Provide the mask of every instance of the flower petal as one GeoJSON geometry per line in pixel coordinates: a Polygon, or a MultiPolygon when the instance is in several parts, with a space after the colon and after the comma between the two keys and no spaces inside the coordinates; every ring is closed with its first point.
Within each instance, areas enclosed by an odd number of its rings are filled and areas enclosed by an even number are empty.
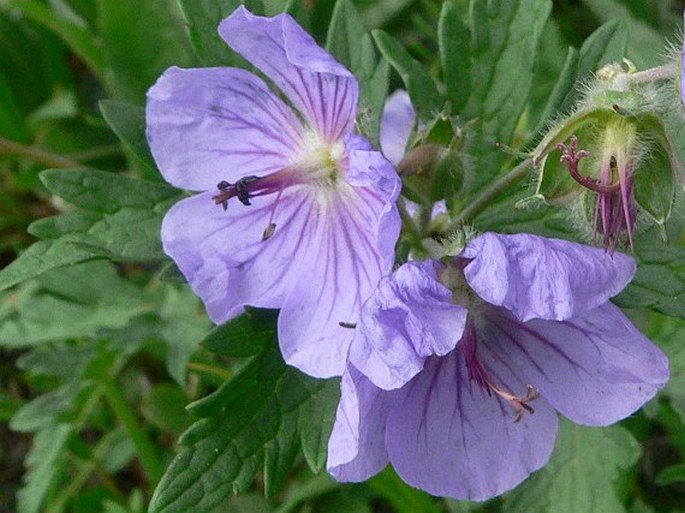
{"type": "Polygon", "coordinates": [[[261,79],[244,70],[233,68],[182,69],[171,66],[147,92],[147,139],[158,166],[165,179],[177,187],[193,190],[205,190],[216,189],[217,183],[223,180],[234,182],[246,175],[263,175],[286,167],[297,155],[303,144],[303,128],[293,111],[271,92],[261,79]]]}
{"type": "Polygon", "coordinates": [[[492,304],[505,307],[524,322],[534,318],[562,320],[598,307],[620,292],[632,280],[636,267],[632,257],[619,253],[607,254],[604,250],[567,241],[526,234],[504,235],[486,233],[469,242],[462,256],[473,260],[465,267],[465,275],[469,284],[480,297],[492,304]]]}
{"type": "Polygon", "coordinates": [[[376,387],[352,366],[348,367],[341,380],[341,397],[328,447],[327,471],[338,481],[352,481],[357,482],[365,480],[381,471],[389,463],[385,443],[385,424],[388,410],[393,395],[376,387]]]}
{"type": "Polygon", "coordinates": [[[241,312],[243,304],[267,308],[280,308],[291,289],[299,284],[303,267],[314,258],[320,245],[321,233],[315,222],[318,215],[318,205],[307,191],[299,187],[292,187],[284,191],[275,209],[272,196],[251,198],[252,206],[246,206],[237,201],[228,201],[226,212],[212,200],[211,193],[200,194],[183,200],[172,207],[165,217],[162,226],[162,240],[165,252],[173,258],[195,291],[203,300],[214,323],[221,323],[241,312]],[[272,212],[276,230],[270,238],[263,240],[263,234],[271,219],[272,212]]]}
{"type": "MultiPolygon", "coordinates": [[[[535,414],[525,416],[517,424],[508,404],[494,395],[490,397],[468,378],[465,359],[461,351],[457,349],[447,356],[430,358],[422,372],[401,391],[405,394],[396,400],[389,413],[386,430],[387,449],[392,464],[405,482],[435,495],[467,500],[485,500],[512,488],[546,463],[552,451],[557,429],[557,413],[542,399],[535,400],[535,414]]],[[[511,373],[506,364],[491,358],[486,349],[481,355],[487,362],[492,375],[508,388],[525,390],[525,385],[511,373]]]]}
{"type": "Polygon", "coordinates": [[[389,255],[380,253],[383,249],[378,232],[387,203],[376,195],[372,189],[356,188],[340,185],[342,187],[321,192],[318,201],[322,209],[319,219],[323,229],[318,252],[307,259],[305,273],[286,300],[279,317],[279,343],[286,362],[315,377],[328,377],[342,374],[350,344],[355,332],[347,326],[357,323],[362,303],[371,295],[380,278],[391,271],[392,260],[389,255]]]}
{"type": "Polygon", "coordinates": [[[345,137],[345,145],[349,163],[349,168],[345,176],[346,181],[355,188],[360,195],[364,196],[369,204],[376,206],[369,208],[365,216],[365,222],[370,226],[377,226],[376,238],[379,253],[383,259],[385,268],[389,271],[394,264],[395,256],[395,246],[399,237],[401,222],[396,202],[401,190],[402,184],[396,171],[380,152],[374,151],[369,141],[360,136],[350,135],[345,137]]]}
{"type": "Polygon", "coordinates": [[[396,166],[404,156],[409,139],[416,117],[415,113],[408,94],[405,90],[397,90],[388,97],[385,103],[380,124],[380,144],[383,154],[396,166]]]}
{"type": "Polygon", "coordinates": [[[503,354],[519,369],[519,373],[532,385],[560,412],[575,422],[588,425],[608,425],[628,416],[653,397],[669,378],[667,357],[634,327],[627,317],[613,304],[607,303],[598,308],[562,322],[535,320],[523,323],[502,309],[491,309],[478,329],[493,351],[503,354]]]}
{"type": "Polygon", "coordinates": [[[428,261],[423,263],[411,262],[403,265],[391,275],[382,279],[370,299],[365,302],[349,356],[350,361],[378,387],[388,390],[401,387],[422,370],[427,356],[445,355],[455,347],[465,328],[467,309],[451,303],[452,292],[438,282],[436,274],[443,265],[438,262],[428,261]]]}
{"type": "Polygon", "coordinates": [[[255,16],[242,6],[219,25],[219,33],[229,46],[258,68],[280,88],[294,105],[301,111],[327,143],[334,141],[353,129],[358,97],[358,84],[353,75],[326,52],[286,13],[270,18],[255,16]]]}

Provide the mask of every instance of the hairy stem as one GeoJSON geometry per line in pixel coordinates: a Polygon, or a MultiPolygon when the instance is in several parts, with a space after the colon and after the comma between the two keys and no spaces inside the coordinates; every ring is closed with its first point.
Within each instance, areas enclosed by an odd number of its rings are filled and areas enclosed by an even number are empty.
{"type": "Polygon", "coordinates": [[[455,216],[451,221],[450,228],[454,229],[462,227],[470,222],[479,214],[486,209],[490,202],[511,186],[525,177],[533,164],[533,158],[528,158],[520,163],[508,173],[495,181],[485,189],[470,203],[455,216]]]}

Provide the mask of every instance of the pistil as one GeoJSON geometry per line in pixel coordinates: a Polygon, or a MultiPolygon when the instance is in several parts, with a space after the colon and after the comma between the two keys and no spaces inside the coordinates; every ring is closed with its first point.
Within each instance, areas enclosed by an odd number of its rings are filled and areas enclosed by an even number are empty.
{"type": "Polygon", "coordinates": [[[465,330],[459,345],[465,357],[467,370],[469,379],[477,384],[484,393],[491,397],[493,393],[510,404],[515,414],[514,422],[518,423],[526,413],[533,414],[535,410],[529,403],[533,401],[539,397],[539,391],[530,385],[527,386],[525,395],[515,395],[504,388],[494,383],[480,357],[478,353],[478,340],[476,332],[471,321],[467,319],[465,330]]]}

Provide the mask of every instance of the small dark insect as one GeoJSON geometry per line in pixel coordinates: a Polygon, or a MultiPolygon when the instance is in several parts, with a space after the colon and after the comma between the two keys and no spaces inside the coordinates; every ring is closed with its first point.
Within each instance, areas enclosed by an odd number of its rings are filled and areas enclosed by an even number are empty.
{"type": "Polygon", "coordinates": [[[339,321],[341,322],[338,323],[340,327],[351,329],[355,329],[357,325],[356,323],[339,321]]]}

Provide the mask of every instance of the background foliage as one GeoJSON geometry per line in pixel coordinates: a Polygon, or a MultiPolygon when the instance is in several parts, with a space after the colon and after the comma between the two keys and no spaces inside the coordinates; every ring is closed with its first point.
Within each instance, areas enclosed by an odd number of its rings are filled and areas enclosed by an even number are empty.
{"type": "MultiPolygon", "coordinates": [[[[336,380],[316,381],[284,365],[275,347],[275,312],[254,311],[213,329],[200,303],[161,250],[158,230],[165,211],[183,195],[162,181],[145,142],[144,93],[167,66],[245,65],[217,38],[215,25],[241,2],[229,0],[0,0],[0,352],[0,513],[56,513],[223,512],[351,512],[660,513],[685,511],[685,210],[680,196],[667,230],[671,243],[664,247],[657,233],[641,232],[636,252],[641,265],[635,282],[616,300],[670,357],[672,378],[666,389],[639,413],[610,429],[587,428],[563,423],[551,463],[511,493],[482,505],[437,499],[405,486],[390,468],[362,485],[339,485],[322,472],[338,392],[336,380]]],[[[525,150],[554,116],[571,108],[580,84],[602,64],[626,56],[642,69],[663,62],[665,37],[678,45],[684,2],[671,0],[520,0],[411,0],[253,0],[245,2],[253,11],[270,15],[287,9],[362,82],[362,129],[376,140],[380,110],[388,88],[406,87],[425,122],[448,101],[466,124],[462,164],[446,180],[457,208],[516,162],[492,146],[498,141],[525,150]]],[[[473,221],[478,229],[533,232],[570,238],[576,237],[564,213],[545,208],[512,210],[515,203],[531,193],[526,183],[507,191],[473,221]]],[[[685,153],[682,116],[675,115],[668,124],[682,157],[685,153]]]]}

